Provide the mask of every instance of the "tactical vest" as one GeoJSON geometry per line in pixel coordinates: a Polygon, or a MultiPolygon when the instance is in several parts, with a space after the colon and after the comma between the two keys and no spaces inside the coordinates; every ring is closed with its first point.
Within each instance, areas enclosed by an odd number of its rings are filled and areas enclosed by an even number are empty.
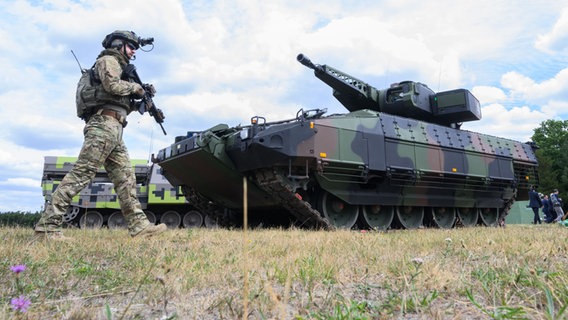
{"type": "MultiPolygon", "coordinates": [[[[125,108],[127,111],[130,110],[130,97],[110,94],[104,88],[94,69],[94,65],[90,69],[82,70],[82,74],[77,85],[76,98],[76,102],[77,116],[83,120],[87,121],[94,112],[103,105],[110,104],[119,106],[125,108]]],[[[124,76],[124,74],[120,77],[125,81],[124,76]]]]}

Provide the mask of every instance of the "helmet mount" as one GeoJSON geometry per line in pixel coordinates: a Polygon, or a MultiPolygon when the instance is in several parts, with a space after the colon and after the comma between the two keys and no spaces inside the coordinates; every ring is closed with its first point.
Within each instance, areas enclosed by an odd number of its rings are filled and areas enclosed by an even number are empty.
{"type": "Polygon", "coordinates": [[[143,51],[152,51],[154,44],[153,45],[154,37],[146,38],[142,38],[136,35],[134,31],[119,30],[115,30],[115,31],[105,36],[102,42],[102,46],[106,49],[111,48],[114,40],[120,39],[131,44],[135,49],[139,49],[147,45],[151,45],[151,48],[148,50],[140,49],[143,51]]]}

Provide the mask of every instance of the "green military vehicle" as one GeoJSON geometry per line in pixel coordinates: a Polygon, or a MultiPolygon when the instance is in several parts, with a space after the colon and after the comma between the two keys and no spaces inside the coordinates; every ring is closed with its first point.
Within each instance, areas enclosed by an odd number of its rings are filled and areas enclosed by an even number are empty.
{"type": "MultiPolygon", "coordinates": [[[[192,206],[185,199],[160,173],[159,164],[148,165],[147,160],[132,160],[132,166],[135,172],[137,183],[137,195],[147,216],[152,223],[161,222],[166,224],[169,228],[188,227],[215,227],[215,222],[204,216],[192,206]]],[[[63,218],[65,223],[83,228],[99,228],[105,225],[111,228],[125,227],[126,223],[121,211],[114,188],[105,170],[101,168],[97,173],[93,181],[72,199],[71,205],[63,218]]],[[[44,167],[42,181],[43,195],[46,201],[50,200],[53,193],[63,178],[71,169],[77,159],[76,157],[65,157],[45,156],[44,161],[44,167]]]]}
{"type": "Polygon", "coordinates": [[[526,199],[530,185],[538,184],[537,163],[532,144],[459,129],[462,123],[481,119],[480,103],[466,88],[435,93],[423,83],[404,81],[381,90],[332,67],[314,64],[301,53],[296,60],[314,70],[314,75],[333,89],[333,96],[350,112],[342,114],[325,115],[326,110],[300,110],[293,119],[270,122],[260,116],[252,117],[250,125],[231,127],[223,123],[202,132],[188,132],[187,136],[177,137],[172,145],[159,151],[155,160],[163,169],[163,173],[172,185],[180,188],[188,200],[202,212],[212,215],[223,225],[237,224],[244,211],[243,188],[247,180],[247,214],[259,214],[266,221],[286,214],[291,222],[299,226],[322,228],[369,228],[373,229],[434,227],[447,228],[480,224],[491,226],[502,223],[514,201],[526,199]]]}

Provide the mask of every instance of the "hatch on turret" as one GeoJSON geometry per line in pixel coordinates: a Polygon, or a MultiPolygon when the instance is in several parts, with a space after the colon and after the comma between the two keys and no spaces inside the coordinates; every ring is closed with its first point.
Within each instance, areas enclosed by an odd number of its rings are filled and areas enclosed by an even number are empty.
{"type": "Polygon", "coordinates": [[[431,122],[447,126],[464,122],[481,120],[481,110],[479,102],[468,89],[458,89],[436,93],[424,84],[418,82],[408,81],[398,83],[392,84],[389,89],[381,90],[379,94],[384,94],[382,101],[380,110],[387,113],[431,122]]]}
{"type": "Polygon", "coordinates": [[[435,95],[434,91],[422,83],[410,81],[403,81],[403,82],[391,84],[390,88],[382,90],[385,94],[380,111],[395,115],[414,118],[415,119],[433,119],[431,107],[431,97],[435,95]]]}

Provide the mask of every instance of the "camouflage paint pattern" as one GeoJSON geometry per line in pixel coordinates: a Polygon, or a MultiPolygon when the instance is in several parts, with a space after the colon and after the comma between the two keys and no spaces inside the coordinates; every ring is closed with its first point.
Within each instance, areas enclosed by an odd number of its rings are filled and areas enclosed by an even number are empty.
{"type": "Polygon", "coordinates": [[[122,212],[127,222],[130,234],[135,234],[150,225],[137,198],[136,189],[136,178],[132,169],[127,149],[122,139],[123,127],[117,120],[111,117],[94,114],[84,128],[85,140],[75,165],[65,176],[51,196],[51,200],[46,203],[46,207],[35,229],[42,232],[60,231],[63,220],[63,216],[66,212],[74,197],[94,179],[99,168],[104,166],[111,180],[115,186],[116,192],[122,212]]]}
{"type": "MultiPolygon", "coordinates": [[[[158,162],[165,170],[165,176],[176,184],[194,186],[202,193],[230,208],[239,209],[242,202],[237,191],[246,172],[265,167],[281,167],[285,173],[291,169],[301,171],[307,162],[311,176],[317,180],[319,186],[349,203],[362,204],[442,206],[499,208],[513,196],[514,188],[519,189],[517,198],[522,199],[528,186],[536,181],[536,158],[530,146],[519,142],[368,110],[359,110],[348,114],[325,117],[303,122],[298,120],[280,124],[272,124],[263,129],[248,127],[205,132],[182,140],[158,153],[158,162]],[[203,144],[204,137],[216,144],[203,144]],[[370,182],[375,188],[367,188],[370,182]]],[[[265,206],[269,200],[249,202],[249,206],[265,206]]],[[[252,192],[249,197],[266,198],[265,194],[252,192]]]]}
{"type": "Polygon", "coordinates": [[[117,49],[106,49],[101,54],[97,60],[95,66],[95,70],[105,91],[121,97],[125,96],[127,97],[141,88],[140,84],[123,80],[121,78],[124,66],[126,65],[127,61],[120,61],[124,54],[117,52],[117,49]]]}
{"type": "Polygon", "coordinates": [[[145,193],[147,196],[148,204],[187,204],[187,201],[178,188],[174,188],[160,173],[160,167],[157,165],[153,165],[150,169],[150,177],[148,183],[148,189],[145,193]]]}
{"type": "MultiPolygon", "coordinates": [[[[187,211],[191,209],[181,192],[172,186],[160,173],[160,167],[156,164],[149,166],[146,159],[131,159],[132,168],[136,178],[136,194],[142,208],[157,213],[161,212],[165,206],[173,205],[180,206],[180,211],[187,211]]],[[[113,185],[103,167],[98,170],[94,179],[72,199],[71,206],[78,208],[95,209],[103,215],[105,221],[114,211],[106,209],[119,209],[120,205],[113,185]]],[[[73,167],[77,157],[45,156],[42,183],[43,196],[48,203],[52,196],[63,178],[73,167]]]]}

